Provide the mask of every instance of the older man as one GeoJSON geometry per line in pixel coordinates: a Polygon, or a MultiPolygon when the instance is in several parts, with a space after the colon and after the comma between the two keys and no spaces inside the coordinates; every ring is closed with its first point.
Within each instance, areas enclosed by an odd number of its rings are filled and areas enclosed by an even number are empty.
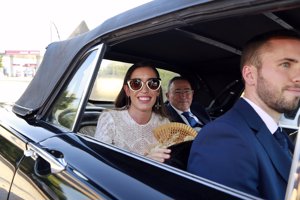
{"type": "Polygon", "coordinates": [[[205,109],[201,105],[197,104],[192,104],[194,91],[191,86],[189,80],[183,77],[178,76],[173,78],[169,81],[168,90],[166,96],[168,100],[167,109],[171,119],[171,121],[177,122],[184,123],[192,127],[197,131],[198,131],[206,124],[211,121],[209,116],[205,109]]]}

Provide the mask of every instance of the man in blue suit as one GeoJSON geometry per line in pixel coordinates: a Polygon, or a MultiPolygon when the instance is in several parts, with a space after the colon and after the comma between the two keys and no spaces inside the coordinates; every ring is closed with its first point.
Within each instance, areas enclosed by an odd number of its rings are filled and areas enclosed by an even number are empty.
{"type": "Polygon", "coordinates": [[[184,123],[188,125],[193,127],[197,132],[206,124],[211,121],[210,117],[204,108],[200,104],[192,103],[193,99],[194,91],[191,86],[191,84],[188,79],[180,76],[177,76],[172,78],[169,82],[168,86],[168,90],[166,94],[168,101],[166,107],[169,115],[170,121],[184,123]]]}
{"type": "Polygon", "coordinates": [[[273,200],[284,200],[291,164],[293,149],[293,145],[286,134],[282,132],[278,128],[279,117],[282,113],[296,109],[300,98],[300,36],[296,33],[292,31],[275,31],[277,32],[266,33],[256,37],[249,41],[244,48],[241,60],[241,70],[245,85],[244,95],[227,113],[205,126],[197,136],[192,145],[188,162],[188,171],[203,177],[250,194],[266,199],[273,200]],[[281,138],[279,141],[278,137],[278,133],[281,138]]]}

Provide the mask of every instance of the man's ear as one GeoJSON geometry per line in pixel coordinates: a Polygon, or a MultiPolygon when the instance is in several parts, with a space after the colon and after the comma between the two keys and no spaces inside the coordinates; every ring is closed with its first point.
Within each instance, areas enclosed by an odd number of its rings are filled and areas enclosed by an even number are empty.
{"type": "Polygon", "coordinates": [[[255,85],[257,80],[257,67],[256,67],[252,65],[245,65],[242,70],[242,75],[244,79],[245,83],[246,84],[251,85],[255,85]]]}
{"type": "Polygon", "coordinates": [[[168,100],[169,98],[169,92],[166,92],[165,94],[167,98],[168,100]]]}

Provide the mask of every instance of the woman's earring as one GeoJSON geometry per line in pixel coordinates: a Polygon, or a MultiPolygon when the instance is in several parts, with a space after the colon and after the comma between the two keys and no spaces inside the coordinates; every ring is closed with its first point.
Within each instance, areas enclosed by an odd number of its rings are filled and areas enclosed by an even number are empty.
{"type": "Polygon", "coordinates": [[[131,97],[127,96],[126,101],[126,108],[128,109],[130,106],[130,98],[131,97]]]}
{"type": "Polygon", "coordinates": [[[157,98],[155,107],[157,111],[158,110],[159,110],[161,106],[159,102],[159,98],[157,98]]]}

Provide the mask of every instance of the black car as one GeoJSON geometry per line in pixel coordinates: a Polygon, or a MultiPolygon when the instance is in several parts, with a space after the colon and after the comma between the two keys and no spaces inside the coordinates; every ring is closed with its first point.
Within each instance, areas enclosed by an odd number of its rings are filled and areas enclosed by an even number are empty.
{"type": "MultiPolygon", "coordinates": [[[[131,64],[143,60],[150,60],[160,69],[164,89],[168,80],[178,74],[189,77],[195,88],[194,102],[204,105],[212,119],[219,117],[229,109],[241,95],[244,87],[239,69],[239,62],[242,45],[253,36],[270,30],[285,29],[300,30],[300,0],[228,0],[224,1],[194,0],[155,0],[111,18],[93,30],[68,40],[53,43],[48,46],[40,67],[25,92],[13,106],[2,106],[0,117],[0,198],[13,200],[22,199],[30,200],[35,199],[152,199],[260,199],[206,179],[194,175],[170,165],[164,164],[99,141],[93,137],[98,118],[102,111],[114,106],[113,102],[121,86],[125,71],[131,64]]],[[[297,181],[294,175],[297,171],[300,145],[297,143],[286,200],[297,196],[297,181]]]]}

